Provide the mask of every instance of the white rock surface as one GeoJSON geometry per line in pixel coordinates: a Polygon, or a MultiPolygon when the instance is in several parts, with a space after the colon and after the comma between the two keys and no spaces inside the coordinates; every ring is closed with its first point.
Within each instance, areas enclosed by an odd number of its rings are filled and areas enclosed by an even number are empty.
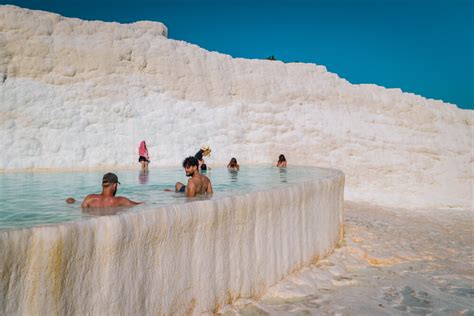
{"type": "Polygon", "coordinates": [[[328,170],[322,178],[288,187],[236,196],[164,207],[158,210],[131,212],[74,222],[0,232],[0,315],[175,315],[211,313],[241,297],[257,297],[263,295],[268,288],[288,274],[312,263],[331,252],[342,236],[342,222],[344,175],[340,171],[328,170]]]}
{"type": "Polygon", "coordinates": [[[242,165],[257,163],[273,163],[280,153],[285,153],[290,164],[326,166],[343,170],[347,177],[346,197],[351,200],[399,207],[472,208],[473,189],[473,111],[462,110],[453,105],[373,85],[353,85],[318,65],[240,59],[202,49],[194,45],[166,38],[167,30],[162,23],[140,22],[127,25],[65,18],[55,14],[27,10],[12,6],[0,6],[0,170],[82,168],[117,166],[136,166],[138,143],[146,139],[151,154],[152,166],[179,164],[184,156],[195,153],[201,144],[209,144],[214,151],[210,164],[224,164],[234,155],[242,165]]]}
{"type": "Polygon", "coordinates": [[[241,298],[231,305],[223,307],[220,311],[224,316],[245,315],[440,315],[468,315],[474,308],[474,302],[472,293],[474,264],[472,260],[473,248],[473,231],[474,213],[463,210],[407,210],[396,208],[390,208],[354,203],[344,203],[344,240],[331,255],[287,277],[270,288],[265,295],[256,299],[241,298]]]}

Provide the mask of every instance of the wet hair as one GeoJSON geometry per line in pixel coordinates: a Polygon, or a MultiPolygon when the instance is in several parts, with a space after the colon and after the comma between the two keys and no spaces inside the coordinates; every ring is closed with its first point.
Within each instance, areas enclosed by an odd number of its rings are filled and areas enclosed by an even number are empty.
{"type": "Polygon", "coordinates": [[[201,170],[207,170],[207,165],[206,164],[202,164],[201,166],[201,170]]]}
{"type": "Polygon", "coordinates": [[[281,162],[286,161],[286,159],[284,155],[282,154],[279,155],[279,160],[277,161],[281,162]]]}
{"type": "Polygon", "coordinates": [[[237,162],[236,158],[231,158],[230,163],[233,163],[237,164],[237,162]]]}
{"type": "Polygon", "coordinates": [[[194,166],[199,166],[199,162],[198,161],[195,157],[191,156],[190,156],[186,158],[185,158],[182,164],[184,168],[186,168],[194,166]]]}

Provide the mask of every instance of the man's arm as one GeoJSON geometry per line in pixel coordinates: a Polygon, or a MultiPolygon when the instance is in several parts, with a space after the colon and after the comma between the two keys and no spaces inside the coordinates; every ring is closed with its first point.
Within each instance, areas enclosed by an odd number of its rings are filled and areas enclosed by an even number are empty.
{"type": "Polygon", "coordinates": [[[90,195],[88,195],[87,197],[86,195],[86,199],[85,197],[81,205],[82,208],[86,208],[90,207],[89,205],[90,195]]]}
{"type": "Polygon", "coordinates": [[[136,202],[129,199],[125,197],[118,197],[119,199],[119,206],[132,206],[142,204],[142,202],[136,202]]]}
{"type": "Polygon", "coordinates": [[[206,191],[207,194],[213,194],[213,191],[211,182],[209,179],[209,184],[206,191]]]}

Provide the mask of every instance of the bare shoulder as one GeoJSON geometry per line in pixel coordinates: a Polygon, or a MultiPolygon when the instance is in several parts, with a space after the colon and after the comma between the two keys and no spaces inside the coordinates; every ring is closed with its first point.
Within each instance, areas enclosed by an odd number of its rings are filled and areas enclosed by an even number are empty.
{"type": "Polygon", "coordinates": [[[99,195],[97,194],[88,194],[84,199],[81,205],[81,207],[85,208],[90,207],[90,202],[98,198],[99,195]]]}
{"type": "Polygon", "coordinates": [[[193,179],[192,177],[188,179],[188,186],[193,186],[197,185],[198,180],[194,178],[193,179]]]}
{"type": "Polygon", "coordinates": [[[204,187],[206,194],[211,194],[213,193],[213,189],[212,187],[211,180],[206,176],[202,176],[204,177],[203,182],[205,187],[204,187]]]}
{"type": "Polygon", "coordinates": [[[100,196],[100,194],[88,194],[85,199],[89,199],[96,198],[100,196]]]}
{"type": "Polygon", "coordinates": [[[205,188],[207,187],[211,187],[211,181],[207,176],[203,175],[202,176],[202,183],[204,184],[205,188]]]}

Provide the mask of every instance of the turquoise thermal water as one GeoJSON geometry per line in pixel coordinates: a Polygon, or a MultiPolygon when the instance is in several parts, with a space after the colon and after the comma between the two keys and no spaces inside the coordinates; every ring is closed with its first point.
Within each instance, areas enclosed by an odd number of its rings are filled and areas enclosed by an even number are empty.
{"type": "MultiPolygon", "coordinates": [[[[90,193],[100,193],[102,176],[105,172],[92,172],[10,173],[0,174],[0,230],[34,226],[76,220],[94,215],[83,213],[80,205],[85,196],[90,193]],[[76,198],[76,203],[68,204],[64,201],[69,197],[76,198]]],[[[243,167],[237,172],[231,172],[224,168],[218,168],[210,170],[205,173],[212,181],[214,192],[212,199],[216,199],[237,194],[243,194],[253,191],[264,190],[302,182],[324,176],[328,172],[323,169],[311,167],[296,167],[280,168],[264,166],[243,167]]],[[[144,202],[146,204],[126,209],[133,212],[151,208],[155,209],[167,205],[192,202],[197,199],[186,199],[183,194],[163,191],[167,188],[174,190],[174,184],[178,181],[186,183],[187,179],[183,169],[160,168],[151,170],[147,173],[136,171],[115,171],[121,183],[117,192],[117,196],[125,196],[136,201],[144,202]]]]}

